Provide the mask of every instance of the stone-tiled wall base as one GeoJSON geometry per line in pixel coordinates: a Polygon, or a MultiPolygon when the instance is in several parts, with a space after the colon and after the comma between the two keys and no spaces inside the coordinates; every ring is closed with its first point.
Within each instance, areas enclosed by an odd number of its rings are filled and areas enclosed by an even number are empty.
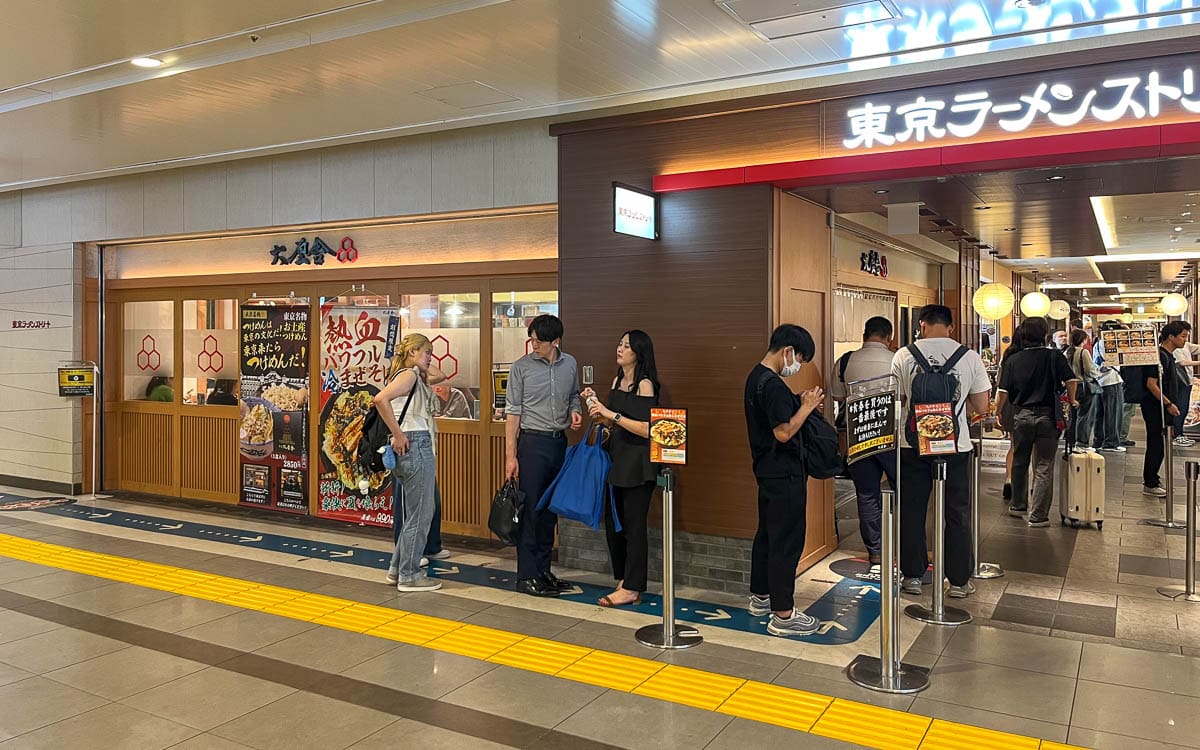
{"type": "MultiPolygon", "coordinates": [[[[675,582],[677,586],[687,586],[744,595],[748,590],[750,565],[751,540],[706,535],[677,531],[674,536],[675,582]]],[[[560,519],[558,559],[563,566],[604,573],[612,573],[604,531],[597,532],[577,522],[560,519]]],[[[661,580],[662,560],[661,529],[651,528],[649,532],[649,579],[656,582],[661,580]]]]}

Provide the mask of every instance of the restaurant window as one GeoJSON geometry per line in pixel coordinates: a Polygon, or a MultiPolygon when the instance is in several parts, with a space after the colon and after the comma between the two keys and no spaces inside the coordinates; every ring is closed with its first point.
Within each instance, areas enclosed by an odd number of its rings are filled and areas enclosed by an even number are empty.
{"type": "Polygon", "coordinates": [[[174,301],[143,301],[123,303],[123,368],[124,374],[123,399],[131,401],[151,401],[171,403],[175,401],[174,336],[174,301]]]}
{"type": "MultiPolygon", "coordinates": [[[[508,370],[512,363],[530,352],[527,330],[529,324],[536,317],[543,314],[559,315],[558,291],[515,292],[494,292],[492,301],[493,355],[492,371],[502,373],[508,370]]],[[[499,420],[503,419],[503,414],[494,409],[493,418],[499,420]]]]}
{"type": "Polygon", "coordinates": [[[238,356],[237,301],[232,299],[211,300],[183,300],[183,404],[238,406],[238,356]]]}
{"type": "Polygon", "coordinates": [[[428,336],[433,346],[433,364],[439,367],[447,377],[446,381],[434,387],[436,416],[448,419],[477,419],[480,388],[480,297],[477,293],[461,294],[425,294],[401,295],[401,327],[403,336],[415,332],[428,336]]]}

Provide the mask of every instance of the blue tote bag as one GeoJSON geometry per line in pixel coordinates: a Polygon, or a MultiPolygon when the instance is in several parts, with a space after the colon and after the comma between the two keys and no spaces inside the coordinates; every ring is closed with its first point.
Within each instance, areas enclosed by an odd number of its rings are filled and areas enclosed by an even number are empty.
{"type": "Polygon", "coordinates": [[[563,467],[540,499],[537,507],[539,511],[548,508],[557,515],[584,523],[595,530],[599,530],[603,519],[603,506],[606,499],[613,503],[613,517],[616,530],[621,530],[612,495],[607,479],[611,465],[611,459],[602,444],[605,431],[603,426],[597,424],[590,430],[585,440],[569,448],[565,456],[563,467]]]}

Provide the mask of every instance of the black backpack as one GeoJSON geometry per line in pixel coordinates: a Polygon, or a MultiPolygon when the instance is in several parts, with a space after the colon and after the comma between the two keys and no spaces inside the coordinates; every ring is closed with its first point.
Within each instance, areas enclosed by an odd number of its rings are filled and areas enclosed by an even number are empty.
{"type": "MultiPolygon", "coordinates": [[[[813,410],[805,420],[798,435],[801,443],[804,466],[808,477],[816,479],[830,479],[840,475],[844,467],[844,460],[841,454],[840,443],[837,431],[824,417],[820,412],[813,410]]],[[[768,380],[778,375],[772,372],[766,372],[760,377],[755,389],[755,401],[761,401],[761,394],[768,380]]]]}
{"type": "MultiPolygon", "coordinates": [[[[961,344],[943,365],[931,365],[915,343],[906,347],[919,369],[913,377],[910,389],[907,417],[905,423],[905,432],[908,445],[915,449],[919,443],[916,425],[916,405],[947,403],[955,404],[959,392],[960,384],[957,376],[951,371],[969,350],[961,344]]],[[[959,419],[961,408],[954,410],[954,420],[953,438],[957,442],[959,430],[959,419]]]]}
{"type": "MultiPolygon", "coordinates": [[[[851,351],[843,354],[838,360],[838,379],[844,387],[846,383],[845,377],[851,356],[855,352],[851,351]]],[[[834,426],[839,429],[846,429],[846,405],[844,401],[837,404],[834,426]]]]}
{"type": "Polygon", "coordinates": [[[1120,373],[1123,381],[1124,399],[1125,404],[1139,404],[1150,395],[1146,385],[1147,377],[1157,377],[1157,366],[1121,366],[1120,373]]]}
{"type": "MultiPolygon", "coordinates": [[[[379,414],[377,407],[372,405],[365,416],[362,434],[355,451],[355,457],[360,477],[386,471],[383,461],[383,449],[390,439],[390,431],[386,423],[379,414]]],[[[414,383],[414,387],[408,394],[402,411],[397,417],[397,422],[402,425],[412,400],[412,395],[418,384],[414,383]]]]}

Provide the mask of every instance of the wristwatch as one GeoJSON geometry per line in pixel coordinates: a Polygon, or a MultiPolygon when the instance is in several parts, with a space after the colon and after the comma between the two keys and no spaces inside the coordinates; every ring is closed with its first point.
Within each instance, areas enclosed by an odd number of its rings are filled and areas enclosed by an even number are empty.
{"type": "Polygon", "coordinates": [[[618,413],[615,413],[613,419],[614,424],[619,424],[622,418],[622,415],[618,413]]]}

